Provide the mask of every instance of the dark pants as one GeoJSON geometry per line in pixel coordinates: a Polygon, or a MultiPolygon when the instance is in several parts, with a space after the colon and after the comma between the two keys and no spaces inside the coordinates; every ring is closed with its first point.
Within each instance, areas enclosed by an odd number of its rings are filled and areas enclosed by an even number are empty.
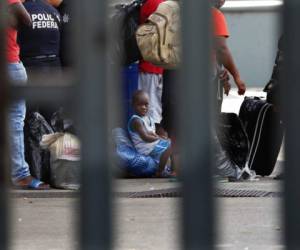
{"type": "Polygon", "coordinates": [[[161,124],[164,129],[168,132],[169,136],[175,136],[176,126],[176,122],[177,124],[176,118],[178,115],[177,104],[178,106],[178,100],[177,95],[178,91],[177,87],[178,71],[174,70],[166,70],[164,71],[163,80],[162,101],[162,119],[161,124]]]}
{"type": "MultiPolygon", "coordinates": [[[[35,73],[39,74],[45,74],[45,77],[50,77],[52,72],[56,72],[56,73],[61,71],[61,64],[60,59],[59,57],[41,58],[35,58],[32,57],[28,58],[22,58],[22,61],[27,71],[28,75],[29,83],[31,78],[35,73]]],[[[31,112],[36,112],[36,111],[43,115],[47,122],[50,123],[51,117],[53,113],[59,109],[60,105],[56,103],[54,98],[52,105],[46,104],[35,104],[31,105],[29,102],[27,106],[28,111],[28,115],[31,112]]]]}

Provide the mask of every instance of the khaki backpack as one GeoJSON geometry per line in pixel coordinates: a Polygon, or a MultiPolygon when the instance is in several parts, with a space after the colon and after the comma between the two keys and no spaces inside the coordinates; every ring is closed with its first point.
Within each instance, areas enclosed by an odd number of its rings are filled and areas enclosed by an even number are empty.
{"type": "Polygon", "coordinates": [[[141,53],[144,60],[152,63],[155,65],[163,67],[163,68],[172,69],[176,68],[180,62],[180,54],[181,50],[180,45],[180,12],[179,3],[176,1],[169,1],[171,0],[160,3],[156,11],[150,15],[145,24],[140,25],[136,32],[136,37],[137,43],[141,53]]]}

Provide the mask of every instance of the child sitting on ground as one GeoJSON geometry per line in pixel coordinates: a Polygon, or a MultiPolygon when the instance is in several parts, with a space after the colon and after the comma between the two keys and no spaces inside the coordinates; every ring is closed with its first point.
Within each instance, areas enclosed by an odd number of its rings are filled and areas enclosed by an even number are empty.
{"type": "Polygon", "coordinates": [[[163,172],[168,160],[171,155],[171,144],[170,140],[160,138],[155,132],[155,124],[149,116],[147,116],[148,111],[149,107],[149,98],[146,92],[139,90],[134,93],[132,99],[132,103],[135,114],[129,119],[128,124],[128,130],[132,141],[137,151],[141,154],[150,156],[157,162],[158,166],[157,176],[161,176],[162,172],[163,172]]]}

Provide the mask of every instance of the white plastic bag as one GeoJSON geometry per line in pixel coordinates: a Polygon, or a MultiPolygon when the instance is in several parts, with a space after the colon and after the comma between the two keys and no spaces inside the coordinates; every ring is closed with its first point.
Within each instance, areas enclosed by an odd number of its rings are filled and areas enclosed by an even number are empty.
{"type": "Polygon", "coordinates": [[[75,136],[71,134],[67,133],[54,133],[43,136],[40,144],[42,148],[50,150],[50,182],[51,186],[58,188],[69,189],[79,189],[80,185],[80,144],[79,139],[75,136]]]}

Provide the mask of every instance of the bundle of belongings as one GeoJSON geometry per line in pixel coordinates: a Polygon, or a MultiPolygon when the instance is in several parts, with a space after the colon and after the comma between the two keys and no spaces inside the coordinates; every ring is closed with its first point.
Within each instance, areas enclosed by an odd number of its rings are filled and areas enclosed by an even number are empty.
{"type": "Polygon", "coordinates": [[[215,144],[214,150],[216,170],[215,174],[222,177],[227,177],[231,180],[237,180],[254,179],[256,175],[255,171],[250,170],[248,165],[249,155],[250,146],[248,137],[243,125],[241,121],[238,116],[234,113],[220,113],[219,118],[215,132],[213,134],[214,146],[215,144]]]}
{"type": "Polygon", "coordinates": [[[79,189],[80,177],[80,142],[76,136],[68,133],[54,133],[52,134],[44,135],[40,143],[41,147],[50,151],[50,182],[53,187],[67,189],[79,189]]]}
{"type": "MultiPolygon", "coordinates": [[[[129,138],[127,131],[121,128],[115,128],[112,132],[113,137],[115,145],[115,157],[117,161],[117,165],[128,175],[134,177],[154,177],[158,169],[158,165],[157,161],[150,156],[143,155],[137,152],[133,144],[129,138]]],[[[171,174],[171,170],[170,166],[166,166],[164,171],[162,175],[167,177],[171,174]]]]}
{"type": "Polygon", "coordinates": [[[80,183],[80,143],[77,137],[73,134],[75,131],[71,120],[64,117],[62,109],[52,114],[51,122],[51,126],[40,113],[36,112],[29,113],[25,121],[25,152],[26,160],[30,167],[30,172],[32,176],[38,179],[50,184],[52,187],[66,189],[79,189],[80,183]]]}

